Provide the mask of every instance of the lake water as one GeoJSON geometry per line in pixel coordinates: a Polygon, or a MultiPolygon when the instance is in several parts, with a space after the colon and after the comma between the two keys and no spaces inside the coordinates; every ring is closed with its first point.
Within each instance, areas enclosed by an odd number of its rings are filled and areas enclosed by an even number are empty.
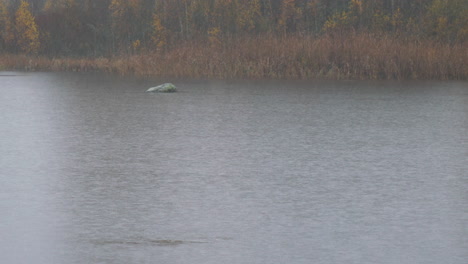
{"type": "Polygon", "coordinates": [[[468,86],[465,82],[383,82],[193,81],[173,80],[180,92],[172,94],[147,94],[146,89],[166,81],[89,74],[1,72],[0,77],[0,263],[68,264],[83,263],[162,263],[166,264],[311,263],[465,264],[468,258],[468,86]]]}

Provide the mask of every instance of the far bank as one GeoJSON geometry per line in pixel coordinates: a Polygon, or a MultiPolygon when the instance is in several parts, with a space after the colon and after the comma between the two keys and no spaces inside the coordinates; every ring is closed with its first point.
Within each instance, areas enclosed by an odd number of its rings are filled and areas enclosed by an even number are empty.
{"type": "Polygon", "coordinates": [[[234,39],[223,42],[187,41],[179,43],[162,51],[154,52],[141,51],[134,54],[117,55],[109,58],[75,58],[69,57],[53,58],[42,56],[7,54],[0,54],[0,70],[54,71],[103,72],[127,75],[186,78],[233,79],[320,79],[389,80],[468,80],[468,46],[464,43],[450,44],[429,40],[406,39],[385,35],[355,34],[344,36],[324,35],[320,37],[289,36],[285,37],[271,36],[253,36],[234,39]]]}

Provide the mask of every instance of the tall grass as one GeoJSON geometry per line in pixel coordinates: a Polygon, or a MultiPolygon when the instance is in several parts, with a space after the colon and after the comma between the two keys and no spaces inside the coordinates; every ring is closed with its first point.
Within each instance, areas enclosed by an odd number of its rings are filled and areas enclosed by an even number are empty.
{"type": "Polygon", "coordinates": [[[344,36],[325,35],[320,37],[302,36],[297,35],[282,37],[267,35],[227,39],[211,44],[205,41],[188,41],[179,43],[168,48],[163,52],[143,52],[137,55],[116,56],[112,58],[58,58],[32,57],[20,55],[0,55],[0,68],[24,70],[69,71],[98,71],[129,75],[189,78],[246,79],[396,79],[403,80],[414,79],[437,80],[468,80],[468,44],[448,44],[430,40],[405,39],[386,35],[353,34],[344,36]]]}

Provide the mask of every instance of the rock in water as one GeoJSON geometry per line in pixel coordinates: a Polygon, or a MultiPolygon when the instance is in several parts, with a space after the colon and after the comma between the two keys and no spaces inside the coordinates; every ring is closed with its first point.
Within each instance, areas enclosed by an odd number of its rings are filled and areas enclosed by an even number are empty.
{"type": "Polygon", "coordinates": [[[170,83],[165,83],[158,86],[149,88],[146,92],[152,92],[169,93],[176,92],[176,88],[174,84],[170,83]]]}

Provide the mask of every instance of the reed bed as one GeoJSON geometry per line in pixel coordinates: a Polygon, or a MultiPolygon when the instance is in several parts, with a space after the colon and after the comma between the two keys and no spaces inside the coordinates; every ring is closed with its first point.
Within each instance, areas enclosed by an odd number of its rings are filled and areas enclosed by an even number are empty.
{"type": "Polygon", "coordinates": [[[95,71],[130,75],[187,78],[236,79],[386,79],[409,80],[413,79],[436,80],[468,80],[468,48],[465,43],[451,44],[429,40],[407,39],[385,35],[352,34],[344,36],[325,35],[318,37],[294,35],[281,37],[268,35],[262,36],[249,36],[231,39],[227,38],[215,43],[204,41],[188,41],[175,44],[159,52],[142,52],[136,55],[125,55],[108,58],[51,58],[20,55],[0,55],[0,68],[35,71],[75,71],[86,72],[95,71]]]}

